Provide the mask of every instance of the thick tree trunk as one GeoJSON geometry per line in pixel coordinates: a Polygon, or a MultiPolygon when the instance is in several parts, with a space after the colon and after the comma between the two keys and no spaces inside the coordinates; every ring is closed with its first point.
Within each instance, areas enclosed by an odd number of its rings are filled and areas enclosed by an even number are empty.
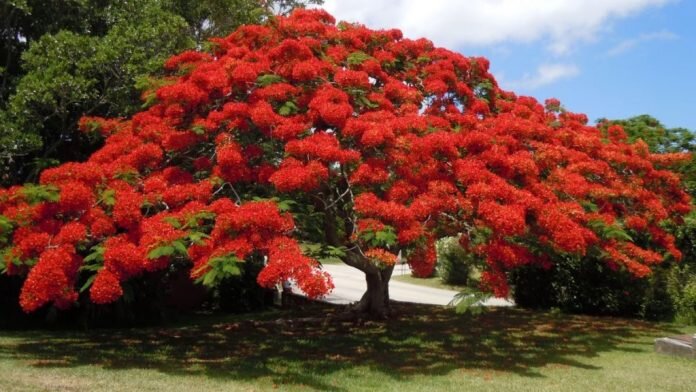
{"type": "Polygon", "coordinates": [[[355,306],[356,311],[367,315],[372,318],[378,318],[383,319],[388,317],[390,312],[389,301],[389,282],[393,270],[393,266],[383,270],[379,270],[375,272],[365,272],[367,286],[367,290],[364,294],[359,302],[355,306]]]}

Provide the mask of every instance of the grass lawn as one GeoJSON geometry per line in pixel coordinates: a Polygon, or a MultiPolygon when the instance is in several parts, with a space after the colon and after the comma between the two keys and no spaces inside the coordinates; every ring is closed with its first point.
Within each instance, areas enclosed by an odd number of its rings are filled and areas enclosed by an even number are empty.
{"type": "Polygon", "coordinates": [[[0,331],[0,391],[60,390],[65,391],[226,391],[291,390],[357,391],[364,390],[393,391],[453,391],[468,390],[513,391],[575,390],[580,391],[693,391],[696,387],[696,361],[653,354],[653,338],[696,331],[696,328],[619,319],[578,316],[561,316],[515,309],[494,309],[476,317],[461,316],[447,309],[429,306],[397,304],[393,318],[387,322],[344,322],[322,318],[341,310],[327,305],[307,306],[293,315],[305,318],[291,321],[289,312],[277,311],[245,316],[195,318],[177,326],[153,328],[80,331],[0,331]]]}
{"type": "Polygon", "coordinates": [[[390,279],[400,282],[424,286],[439,289],[458,291],[462,291],[466,286],[449,285],[443,282],[440,277],[435,276],[428,278],[416,278],[410,275],[401,275],[397,276],[394,276],[390,279]]]}

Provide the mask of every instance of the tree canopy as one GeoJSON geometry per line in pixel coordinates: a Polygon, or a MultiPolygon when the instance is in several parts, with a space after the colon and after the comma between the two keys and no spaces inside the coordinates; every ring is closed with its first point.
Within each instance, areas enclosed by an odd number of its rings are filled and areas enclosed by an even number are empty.
{"type": "Polygon", "coordinates": [[[80,130],[105,136],[104,145],[84,162],[68,163],[42,171],[39,184],[13,187],[0,191],[0,235],[5,273],[26,276],[19,302],[28,313],[48,304],[66,308],[78,300],[82,290],[97,304],[117,301],[130,278],[180,264],[190,268],[191,277],[208,286],[238,272],[238,262],[266,260],[257,282],[266,288],[291,279],[311,298],[329,293],[333,284],[316,259],[329,255],[365,272],[368,289],[357,308],[380,316],[388,311],[388,283],[398,252],[402,252],[417,275],[428,276],[435,265],[435,239],[461,233],[461,246],[486,258],[483,286],[500,297],[508,294],[507,274],[521,265],[549,267],[564,260],[556,254],[591,255],[604,261],[610,270],[622,269],[642,278],[666,258],[681,258],[673,237],[663,228],[690,211],[690,201],[675,173],[665,169],[690,157],[682,153],[653,154],[644,142],[631,143],[621,126],[613,125],[603,130],[588,125],[586,116],[561,110],[558,100],[542,103],[500,89],[489,71],[487,59],[467,57],[433,45],[428,39],[406,40],[398,30],[372,30],[357,24],[339,23],[322,10],[299,10],[261,25],[242,26],[227,37],[211,39],[210,51],[185,51],[164,62],[167,74],[144,93],[147,108],[128,118],[83,117],[80,130]]]}

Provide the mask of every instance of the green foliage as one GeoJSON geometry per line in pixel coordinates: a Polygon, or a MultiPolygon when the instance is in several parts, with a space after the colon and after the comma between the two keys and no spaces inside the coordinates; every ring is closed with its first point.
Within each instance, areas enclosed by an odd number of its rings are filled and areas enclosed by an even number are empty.
{"type": "Polygon", "coordinates": [[[80,293],[84,293],[90,288],[96,277],[96,272],[103,268],[104,260],[105,247],[101,244],[93,246],[91,249],[93,251],[83,259],[83,264],[80,268],[80,271],[87,272],[91,273],[87,277],[82,285],[79,290],[80,293]]]}
{"type": "Polygon", "coordinates": [[[102,192],[100,196],[99,203],[103,203],[105,206],[112,207],[115,205],[115,197],[116,193],[115,190],[111,189],[107,189],[102,192]]]}
{"type": "Polygon", "coordinates": [[[295,102],[291,101],[286,101],[278,110],[278,114],[282,115],[283,116],[289,116],[294,114],[298,112],[298,108],[295,102]]]}
{"type": "Polygon", "coordinates": [[[510,279],[514,289],[514,299],[518,306],[530,308],[559,308],[562,312],[604,315],[627,316],[641,316],[641,304],[647,284],[647,280],[635,278],[625,270],[611,271],[604,261],[594,258],[582,258],[566,255],[556,262],[553,268],[546,270],[536,266],[528,266],[520,268],[512,273],[510,279]]]}
{"type": "Polygon", "coordinates": [[[201,284],[206,287],[210,288],[219,286],[226,278],[238,276],[242,273],[239,264],[243,263],[233,254],[223,256],[215,257],[208,262],[206,268],[210,268],[205,273],[195,280],[195,282],[201,284]]]}
{"type": "Polygon", "coordinates": [[[693,323],[695,311],[690,285],[696,285],[696,268],[689,264],[667,263],[654,268],[653,273],[645,279],[635,278],[625,271],[614,271],[607,273],[607,266],[600,260],[589,258],[582,259],[569,257],[561,263],[557,263],[552,269],[544,270],[538,267],[529,266],[516,270],[511,277],[514,287],[514,299],[518,306],[529,308],[558,309],[563,312],[574,313],[637,317],[652,320],[675,320],[686,323],[693,323]]]}
{"type": "Polygon", "coordinates": [[[675,316],[675,320],[681,322],[689,324],[696,324],[696,265],[690,264],[676,265],[669,271],[666,282],[666,288],[673,302],[675,316]]]}
{"type": "MultiPolygon", "coordinates": [[[[0,71],[0,184],[7,185],[35,180],[40,169],[62,162],[83,160],[99,145],[93,138],[76,132],[77,120],[83,115],[114,117],[127,116],[156,102],[153,92],[167,81],[159,77],[163,63],[168,57],[185,49],[204,48],[206,40],[212,36],[224,36],[243,24],[258,23],[271,18],[274,12],[284,12],[309,4],[321,4],[320,0],[267,1],[237,0],[138,0],[125,2],[109,0],[25,0],[0,3],[0,15],[5,16],[0,52],[7,64],[0,71]],[[142,102],[139,95],[147,91],[142,102]]],[[[289,103],[284,110],[288,115],[294,113],[293,107],[289,103]]]]}
{"type": "Polygon", "coordinates": [[[362,106],[366,107],[370,109],[375,109],[379,107],[379,105],[371,101],[363,94],[358,94],[356,97],[356,101],[362,106]]]}
{"type": "Polygon", "coordinates": [[[4,101],[14,89],[17,83],[24,73],[21,64],[21,54],[36,40],[46,34],[54,34],[62,30],[83,34],[98,36],[103,35],[105,31],[109,11],[117,1],[111,0],[5,0],[0,2],[0,12],[2,23],[2,32],[0,36],[0,56],[2,56],[2,66],[0,70],[0,102],[4,101]]]}
{"type": "Polygon", "coordinates": [[[48,158],[56,161],[81,160],[97,146],[92,140],[76,132],[77,120],[83,115],[126,116],[140,109],[140,93],[136,87],[138,78],[160,71],[163,61],[174,53],[193,46],[193,42],[187,35],[187,25],[181,17],[161,9],[158,1],[123,2],[110,9],[106,33],[100,36],[68,31],[46,34],[32,42],[28,49],[22,56],[24,74],[17,84],[15,92],[0,111],[0,158],[6,171],[0,174],[8,184],[19,177],[32,181],[41,165],[33,163],[38,157],[39,163],[48,158]]]}
{"type": "Polygon", "coordinates": [[[371,58],[370,56],[363,52],[359,51],[358,52],[354,52],[348,55],[347,60],[348,65],[353,66],[359,65],[371,58]]]}
{"type": "Polygon", "coordinates": [[[371,246],[374,247],[388,248],[396,244],[397,240],[397,235],[394,228],[390,226],[386,225],[383,229],[378,231],[366,230],[360,233],[360,239],[371,246]]]}
{"type": "Polygon", "coordinates": [[[80,270],[98,271],[101,267],[103,263],[104,259],[105,248],[102,244],[96,245],[91,248],[92,252],[83,259],[83,265],[80,270]]]}
{"type": "Polygon", "coordinates": [[[45,201],[54,202],[58,202],[60,198],[58,190],[55,186],[47,185],[26,184],[22,189],[22,194],[29,204],[36,204],[45,201]]]}
{"type": "Polygon", "coordinates": [[[203,0],[199,1],[183,0],[163,0],[164,8],[183,17],[188,26],[189,34],[199,45],[205,42],[209,37],[224,37],[241,25],[258,23],[271,14],[261,6],[261,2],[242,0],[203,0]]]}
{"type": "Polygon", "coordinates": [[[603,220],[591,220],[588,224],[593,230],[597,234],[603,239],[612,240],[619,240],[632,242],[633,240],[630,235],[623,230],[623,228],[616,224],[610,225],[606,224],[603,220]]]}
{"type": "Polygon", "coordinates": [[[301,242],[300,247],[304,255],[313,258],[321,263],[329,263],[340,262],[341,259],[346,256],[347,248],[342,246],[338,247],[333,246],[322,243],[301,242]]]}
{"type": "Polygon", "coordinates": [[[675,234],[677,241],[678,248],[682,251],[683,255],[684,264],[696,265],[696,210],[693,210],[690,214],[686,216],[682,225],[678,226],[675,230],[675,234]]]}
{"type": "Polygon", "coordinates": [[[598,120],[599,123],[604,122],[611,124],[621,125],[629,138],[629,141],[634,142],[640,139],[646,142],[652,152],[660,153],[696,151],[696,135],[684,128],[666,128],[660,121],[649,115],[645,114],[621,120],[610,120],[602,119],[598,120]]]}
{"type": "Polygon", "coordinates": [[[240,274],[236,275],[229,275],[219,281],[215,287],[209,288],[208,305],[214,310],[219,310],[225,312],[245,312],[263,309],[272,304],[272,291],[261,287],[257,284],[256,279],[263,266],[263,261],[256,259],[237,264],[240,270],[240,274]]]}
{"type": "MultiPolygon", "coordinates": [[[[628,137],[629,141],[634,142],[641,138],[648,146],[651,152],[656,153],[696,152],[696,134],[688,129],[682,128],[667,128],[660,121],[649,115],[640,115],[631,118],[620,120],[615,120],[599,119],[597,123],[604,123],[604,129],[613,124],[622,126],[628,137]]],[[[675,168],[682,176],[683,182],[687,190],[692,196],[696,196],[696,160],[692,159],[688,163],[682,164],[675,168]]]]}
{"type": "MultiPolygon", "coordinates": [[[[0,215],[0,247],[4,247],[10,243],[11,238],[11,234],[13,230],[13,224],[11,220],[3,215],[0,215]]],[[[2,261],[0,259],[0,264],[2,261]]]]}
{"type": "Polygon", "coordinates": [[[457,237],[447,237],[440,240],[436,243],[437,257],[437,267],[436,265],[437,274],[445,284],[460,285],[465,285],[469,283],[469,276],[473,265],[475,256],[467,252],[459,245],[459,241],[457,237]]]}
{"type": "Polygon", "coordinates": [[[257,79],[257,84],[261,87],[266,87],[273,84],[283,82],[284,80],[283,78],[277,75],[273,74],[263,74],[265,75],[260,75],[257,79]]]}
{"type": "Polygon", "coordinates": [[[479,315],[485,311],[485,306],[482,304],[492,296],[490,294],[481,292],[476,290],[466,290],[457,294],[450,303],[449,305],[454,307],[457,314],[467,314],[473,316],[479,315]]]}
{"type": "Polygon", "coordinates": [[[692,325],[696,324],[696,279],[695,279],[684,288],[682,294],[678,299],[676,305],[677,308],[676,321],[683,323],[692,325]]]}

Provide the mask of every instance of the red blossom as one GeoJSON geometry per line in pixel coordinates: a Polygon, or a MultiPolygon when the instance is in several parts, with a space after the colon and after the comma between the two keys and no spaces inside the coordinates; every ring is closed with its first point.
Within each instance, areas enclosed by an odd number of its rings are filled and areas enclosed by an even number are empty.
{"type": "Polygon", "coordinates": [[[481,285],[499,296],[508,295],[507,273],[530,262],[551,269],[557,254],[603,254],[609,268],[622,269],[642,278],[667,257],[682,258],[674,237],[664,227],[681,222],[691,203],[677,175],[667,169],[690,158],[683,154],[651,154],[645,141],[630,143],[621,127],[598,128],[588,124],[586,115],[569,112],[554,98],[541,105],[536,99],[501,90],[488,70],[488,61],[435,47],[431,41],[405,39],[398,30],[373,31],[363,25],[335,25],[335,19],[322,10],[300,10],[261,26],[243,26],[225,38],[214,38],[213,54],[188,50],[165,61],[166,83],[154,92],[155,104],[126,119],[82,118],[78,127],[84,132],[100,132],[105,138],[103,146],[82,163],[67,163],[42,171],[38,187],[0,188],[0,215],[9,221],[1,229],[10,242],[2,247],[8,273],[26,277],[19,302],[28,313],[49,304],[64,308],[78,298],[74,286],[94,273],[79,270],[83,258],[96,249],[104,248],[104,267],[97,273],[89,293],[94,303],[110,303],[122,296],[122,282],[147,272],[166,269],[173,263],[192,262],[194,279],[210,271],[210,260],[233,254],[241,261],[264,255],[269,262],[257,278],[265,288],[291,279],[312,298],[331,291],[332,282],[315,261],[302,253],[298,243],[315,231],[306,225],[335,226],[340,243],[353,251],[366,248],[366,257],[381,266],[393,265],[395,247],[400,247],[417,276],[430,276],[436,263],[434,241],[438,235],[460,235],[460,244],[487,257],[481,285]],[[150,260],[148,252],[177,241],[188,250],[150,260]],[[388,245],[367,243],[365,233],[384,231],[397,235],[388,245]],[[602,227],[627,230],[629,235],[642,234],[640,244],[624,238],[608,238],[602,227]],[[280,204],[313,208],[311,214],[280,213],[280,204]],[[297,204],[271,201],[249,201],[253,197],[291,199],[297,204]]]}
{"type": "Polygon", "coordinates": [[[317,161],[310,161],[306,165],[292,158],[287,158],[276,172],[269,177],[269,181],[281,192],[287,192],[299,190],[307,192],[312,191],[319,187],[320,183],[328,178],[328,170],[323,164],[317,161]]]}
{"type": "Polygon", "coordinates": [[[90,297],[91,301],[97,304],[107,304],[115,301],[122,296],[123,292],[118,276],[114,273],[107,269],[104,269],[98,272],[90,289],[90,297]]]}

